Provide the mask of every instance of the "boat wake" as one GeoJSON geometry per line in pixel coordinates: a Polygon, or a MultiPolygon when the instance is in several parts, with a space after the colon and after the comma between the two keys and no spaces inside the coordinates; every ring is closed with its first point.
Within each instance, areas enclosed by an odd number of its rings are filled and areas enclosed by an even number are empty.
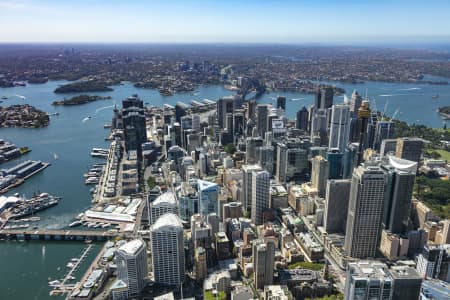
{"type": "Polygon", "coordinates": [[[23,100],[27,99],[26,98],[26,97],[22,95],[16,94],[15,96],[23,100]]]}
{"type": "Polygon", "coordinates": [[[88,121],[88,120],[92,118],[90,117],[86,117],[81,121],[84,123],[88,121]]]}
{"type": "Polygon", "coordinates": [[[411,91],[416,90],[420,90],[423,88],[418,87],[414,87],[412,88],[398,89],[401,91],[411,91]]]}
{"type": "Polygon", "coordinates": [[[115,105],[110,105],[112,106],[107,106],[99,108],[95,110],[95,114],[96,114],[101,111],[109,108],[114,108],[115,105]]]}
{"type": "Polygon", "coordinates": [[[305,99],[306,98],[295,98],[291,99],[291,101],[297,101],[305,99]]]}
{"type": "Polygon", "coordinates": [[[409,94],[382,94],[377,96],[382,97],[387,97],[402,96],[412,96],[409,94]]]}

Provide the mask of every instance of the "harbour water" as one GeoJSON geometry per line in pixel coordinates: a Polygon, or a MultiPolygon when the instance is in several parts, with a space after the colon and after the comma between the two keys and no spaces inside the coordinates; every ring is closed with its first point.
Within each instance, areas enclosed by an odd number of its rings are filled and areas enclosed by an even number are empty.
{"type": "MultiPolygon", "coordinates": [[[[12,190],[8,194],[19,193],[29,197],[36,193],[46,192],[63,198],[58,205],[38,214],[41,218],[38,227],[59,228],[66,227],[76,215],[90,207],[91,201],[88,187],[84,185],[83,175],[90,165],[101,160],[89,156],[92,147],[108,148],[108,142],[103,140],[109,132],[102,127],[105,123],[110,123],[114,104],[120,105],[122,99],[136,93],[148,104],[161,106],[166,103],[174,105],[179,101],[188,103],[192,100],[216,99],[233,93],[220,86],[201,86],[196,92],[182,93],[167,97],[162,96],[155,90],[134,88],[131,83],[115,86],[113,92],[89,93],[104,96],[111,96],[112,100],[102,100],[77,106],[51,106],[52,101],[76,95],[59,95],[52,93],[55,88],[65,81],[52,81],[45,84],[0,89],[0,95],[9,97],[1,105],[23,104],[27,103],[50,113],[59,112],[59,116],[51,116],[50,124],[47,128],[35,129],[20,129],[16,128],[0,129],[0,138],[13,142],[18,146],[28,146],[32,151],[19,159],[3,164],[0,168],[5,168],[27,159],[40,160],[51,163],[51,166],[28,180],[22,185],[12,190]],[[18,96],[26,96],[25,101],[18,96]]],[[[65,270],[65,264],[73,257],[80,254],[86,244],[58,242],[47,243],[37,242],[0,242],[0,299],[52,299],[49,295],[48,278],[56,279],[62,276],[65,270]]],[[[349,97],[355,87],[363,96],[368,89],[368,95],[379,111],[384,111],[385,105],[387,114],[391,115],[398,109],[397,118],[412,123],[419,123],[434,127],[441,127],[443,123],[436,111],[439,106],[450,105],[450,86],[369,82],[364,84],[337,84],[345,89],[349,97]],[[434,100],[430,97],[439,93],[439,98],[434,100]]],[[[279,94],[287,97],[287,117],[294,118],[297,110],[313,103],[314,96],[292,92],[278,92],[263,95],[257,102],[264,103],[275,103],[275,98],[279,94]]],[[[343,102],[343,96],[335,98],[335,102],[343,102]]],[[[79,272],[84,271],[83,265],[79,272]]]]}

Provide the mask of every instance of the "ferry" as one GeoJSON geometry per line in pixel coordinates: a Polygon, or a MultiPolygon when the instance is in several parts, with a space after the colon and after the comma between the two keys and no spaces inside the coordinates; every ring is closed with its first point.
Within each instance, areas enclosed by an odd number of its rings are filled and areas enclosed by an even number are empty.
{"type": "Polygon", "coordinates": [[[438,99],[439,98],[439,94],[436,94],[432,96],[432,99],[438,99]]]}
{"type": "Polygon", "coordinates": [[[62,283],[58,280],[53,280],[55,281],[51,281],[48,283],[50,284],[48,285],[52,287],[60,285],[62,283]]]}
{"type": "Polygon", "coordinates": [[[103,126],[105,129],[110,128],[113,126],[110,124],[104,124],[104,126],[103,126]]]}

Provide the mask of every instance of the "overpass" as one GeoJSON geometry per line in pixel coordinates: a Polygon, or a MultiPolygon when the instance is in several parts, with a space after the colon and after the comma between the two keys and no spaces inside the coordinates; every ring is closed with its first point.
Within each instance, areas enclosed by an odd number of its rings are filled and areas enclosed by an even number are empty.
{"type": "Polygon", "coordinates": [[[105,241],[121,235],[117,232],[102,231],[86,230],[60,230],[38,229],[33,230],[0,230],[0,240],[39,240],[66,241],[84,241],[88,240],[95,241],[105,241]]]}

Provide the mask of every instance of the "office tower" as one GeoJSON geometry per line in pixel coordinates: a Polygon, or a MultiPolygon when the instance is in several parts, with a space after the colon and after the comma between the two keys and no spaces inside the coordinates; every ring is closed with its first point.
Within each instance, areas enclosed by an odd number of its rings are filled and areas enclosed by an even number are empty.
{"type": "Polygon", "coordinates": [[[263,141],[262,137],[250,137],[246,138],[246,164],[256,164],[258,160],[258,151],[259,147],[263,146],[263,141]]]}
{"type": "Polygon", "coordinates": [[[357,160],[356,156],[357,156],[359,146],[358,143],[352,143],[347,146],[347,147],[344,153],[343,160],[343,178],[351,178],[354,169],[355,161],[357,160]]]}
{"type": "Polygon", "coordinates": [[[278,109],[280,108],[284,110],[285,112],[286,110],[286,97],[282,96],[277,96],[276,102],[277,104],[276,108],[278,109]]]}
{"type": "Polygon", "coordinates": [[[347,269],[346,282],[344,292],[344,300],[370,300],[374,299],[391,300],[391,296],[393,289],[393,281],[388,272],[387,267],[384,263],[373,261],[361,261],[353,263],[349,263],[347,269]]]}
{"type": "Polygon", "coordinates": [[[306,131],[308,130],[308,125],[309,113],[305,106],[304,106],[297,112],[296,117],[296,128],[299,129],[306,131]]]}
{"type": "Polygon", "coordinates": [[[439,279],[450,283],[450,274],[449,270],[450,260],[450,247],[447,245],[425,245],[422,251],[416,258],[416,268],[419,274],[424,278],[435,279],[439,279]]]}
{"type": "Polygon", "coordinates": [[[421,288],[422,278],[415,269],[408,266],[392,266],[389,270],[389,274],[393,280],[393,292],[390,299],[395,300],[406,300],[419,299],[421,288]]]}
{"type": "Polygon", "coordinates": [[[447,220],[442,221],[443,226],[442,227],[442,244],[450,244],[450,220],[447,219],[447,220]]]}
{"type": "Polygon", "coordinates": [[[248,120],[252,119],[251,120],[255,121],[256,119],[256,112],[257,104],[256,100],[251,100],[247,102],[246,115],[246,119],[248,120]]]}
{"type": "Polygon", "coordinates": [[[239,108],[243,105],[243,100],[241,96],[237,95],[232,95],[234,96],[229,96],[220,98],[216,103],[217,107],[217,110],[218,124],[220,128],[225,128],[226,116],[227,113],[233,113],[235,109],[239,108]]]}
{"type": "Polygon", "coordinates": [[[271,285],[273,282],[274,266],[275,244],[271,241],[266,242],[261,239],[253,241],[253,255],[254,279],[254,284],[257,289],[263,289],[267,285],[271,285]]]}
{"type": "Polygon", "coordinates": [[[192,126],[191,128],[196,131],[199,132],[200,132],[200,116],[197,114],[191,114],[192,123],[191,121],[192,126]]]}
{"type": "Polygon", "coordinates": [[[234,135],[243,135],[245,131],[245,117],[243,112],[239,112],[236,110],[233,116],[233,123],[234,129],[233,131],[234,135]]]}
{"type": "Polygon", "coordinates": [[[143,106],[143,102],[137,95],[133,95],[133,96],[123,100],[122,103],[122,116],[124,132],[125,148],[127,152],[133,150],[137,151],[137,157],[139,161],[142,159],[142,152],[141,145],[147,141],[146,122],[145,118],[145,114],[143,106]]]}
{"type": "Polygon", "coordinates": [[[179,207],[180,217],[184,222],[189,222],[192,215],[199,213],[199,198],[197,190],[194,183],[190,182],[182,182],[180,187],[177,190],[178,198],[180,202],[179,207]]]}
{"type": "Polygon", "coordinates": [[[162,194],[156,198],[153,202],[149,203],[149,220],[150,224],[154,224],[159,217],[168,213],[172,213],[178,215],[179,210],[177,201],[174,194],[170,191],[162,194]]]}
{"type": "Polygon", "coordinates": [[[277,145],[277,159],[276,178],[280,183],[284,183],[302,177],[308,168],[308,152],[304,149],[293,147],[295,148],[288,148],[287,144],[279,143],[277,145]]]}
{"type": "Polygon", "coordinates": [[[266,171],[253,171],[252,176],[251,206],[251,218],[252,222],[256,225],[261,225],[263,222],[263,214],[264,210],[268,209],[270,204],[270,174],[266,171]]]}
{"type": "Polygon", "coordinates": [[[370,112],[369,101],[365,100],[366,101],[363,101],[358,111],[358,117],[359,139],[359,145],[356,160],[354,163],[354,167],[356,167],[360,165],[362,161],[364,150],[367,148],[366,141],[367,130],[368,120],[370,116],[370,112]]]}
{"type": "Polygon", "coordinates": [[[385,197],[386,175],[380,167],[370,166],[360,166],[353,171],[349,202],[348,214],[346,228],[345,244],[344,247],[349,256],[355,258],[360,258],[375,257],[380,238],[384,199],[385,197]]]}
{"type": "Polygon", "coordinates": [[[418,166],[420,165],[420,160],[422,152],[423,146],[423,139],[403,137],[405,138],[398,138],[397,140],[396,151],[396,156],[400,158],[412,161],[417,162],[418,166]]]}
{"type": "Polygon", "coordinates": [[[243,181],[241,193],[241,200],[244,212],[250,211],[252,202],[252,180],[253,172],[256,171],[262,171],[261,166],[257,165],[244,165],[242,166],[243,176],[243,181]]]}
{"type": "Polygon", "coordinates": [[[206,251],[203,247],[199,247],[195,249],[195,268],[196,280],[204,280],[207,274],[207,266],[206,251]]]}
{"type": "Polygon", "coordinates": [[[200,213],[205,216],[211,213],[218,213],[218,200],[219,186],[215,183],[202,180],[198,180],[198,189],[200,209],[200,213]]]}
{"type": "Polygon", "coordinates": [[[317,90],[315,101],[315,109],[321,109],[325,110],[329,108],[333,105],[333,98],[334,92],[332,87],[326,87],[317,90]]]}
{"type": "Polygon", "coordinates": [[[258,134],[260,137],[264,137],[266,132],[267,130],[268,132],[268,122],[269,106],[266,104],[258,104],[257,107],[257,123],[256,121],[257,126],[258,134]]]}
{"type": "Polygon", "coordinates": [[[350,111],[348,105],[333,105],[331,114],[330,131],[329,141],[328,148],[337,148],[343,153],[349,141],[349,131],[350,111]]]}
{"type": "Polygon", "coordinates": [[[389,153],[393,153],[395,155],[397,143],[397,139],[384,139],[386,140],[382,140],[379,152],[380,152],[380,156],[383,157],[389,153]]]}
{"type": "Polygon", "coordinates": [[[146,284],[146,278],[148,277],[147,254],[145,242],[139,239],[136,239],[128,242],[116,250],[115,256],[117,267],[117,279],[122,281],[126,284],[128,291],[128,297],[138,296],[146,284]]]}
{"type": "Polygon", "coordinates": [[[176,122],[180,122],[182,117],[186,115],[186,106],[182,103],[180,102],[175,105],[175,116],[176,122]]]}
{"type": "Polygon", "coordinates": [[[325,199],[324,226],[327,233],[331,233],[336,232],[345,233],[350,193],[351,181],[350,179],[343,179],[339,180],[327,180],[325,199]]]}
{"type": "Polygon", "coordinates": [[[185,271],[183,231],[183,227],[180,219],[175,215],[169,213],[159,218],[150,228],[152,258],[152,268],[154,275],[154,281],[161,284],[168,285],[179,285],[183,283],[185,276],[185,271]]]}
{"type": "Polygon", "coordinates": [[[258,152],[259,154],[258,160],[258,164],[265,170],[269,172],[272,176],[273,172],[274,164],[273,157],[274,159],[274,147],[270,146],[262,146],[264,147],[260,147],[258,152]]]}
{"type": "Polygon", "coordinates": [[[407,232],[408,227],[408,222],[410,214],[411,203],[415,178],[417,163],[412,161],[404,160],[390,155],[389,160],[389,164],[382,166],[386,171],[387,175],[386,196],[384,204],[384,211],[383,220],[384,228],[389,230],[390,232],[399,234],[407,232]]]}
{"type": "Polygon", "coordinates": [[[362,103],[362,98],[358,93],[356,90],[354,90],[351,97],[350,104],[350,108],[351,116],[353,117],[357,117],[357,114],[360,107],[362,103]]]}
{"type": "Polygon", "coordinates": [[[327,119],[326,110],[322,109],[314,109],[314,112],[311,121],[311,131],[310,129],[311,138],[315,137],[319,137],[320,139],[320,145],[326,145],[327,133],[327,119]]]}
{"type": "Polygon", "coordinates": [[[331,148],[326,154],[326,159],[328,162],[328,175],[329,179],[341,179],[343,175],[343,153],[338,150],[340,149],[334,148],[335,149],[331,148]]]}
{"type": "Polygon", "coordinates": [[[312,160],[312,166],[311,179],[312,187],[317,189],[319,197],[324,197],[325,193],[326,183],[328,179],[328,161],[324,158],[321,156],[315,156],[312,160]]]}
{"type": "Polygon", "coordinates": [[[218,232],[215,235],[216,260],[223,260],[229,258],[231,252],[230,249],[230,241],[227,236],[225,232],[218,232]]]}
{"type": "Polygon", "coordinates": [[[391,121],[378,121],[376,125],[375,136],[374,147],[372,148],[380,152],[380,150],[383,140],[389,139],[393,139],[395,136],[395,130],[394,123],[391,121]]]}
{"type": "Polygon", "coordinates": [[[371,112],[370,116],[368,120],[367,128],[366,133],[365,148],[368,149],[374,149],[375,140],[376,136],[376,130],[378,122],[377,118],[378,118],[377,112],[375,111],[376,112],[371,112]]]}

